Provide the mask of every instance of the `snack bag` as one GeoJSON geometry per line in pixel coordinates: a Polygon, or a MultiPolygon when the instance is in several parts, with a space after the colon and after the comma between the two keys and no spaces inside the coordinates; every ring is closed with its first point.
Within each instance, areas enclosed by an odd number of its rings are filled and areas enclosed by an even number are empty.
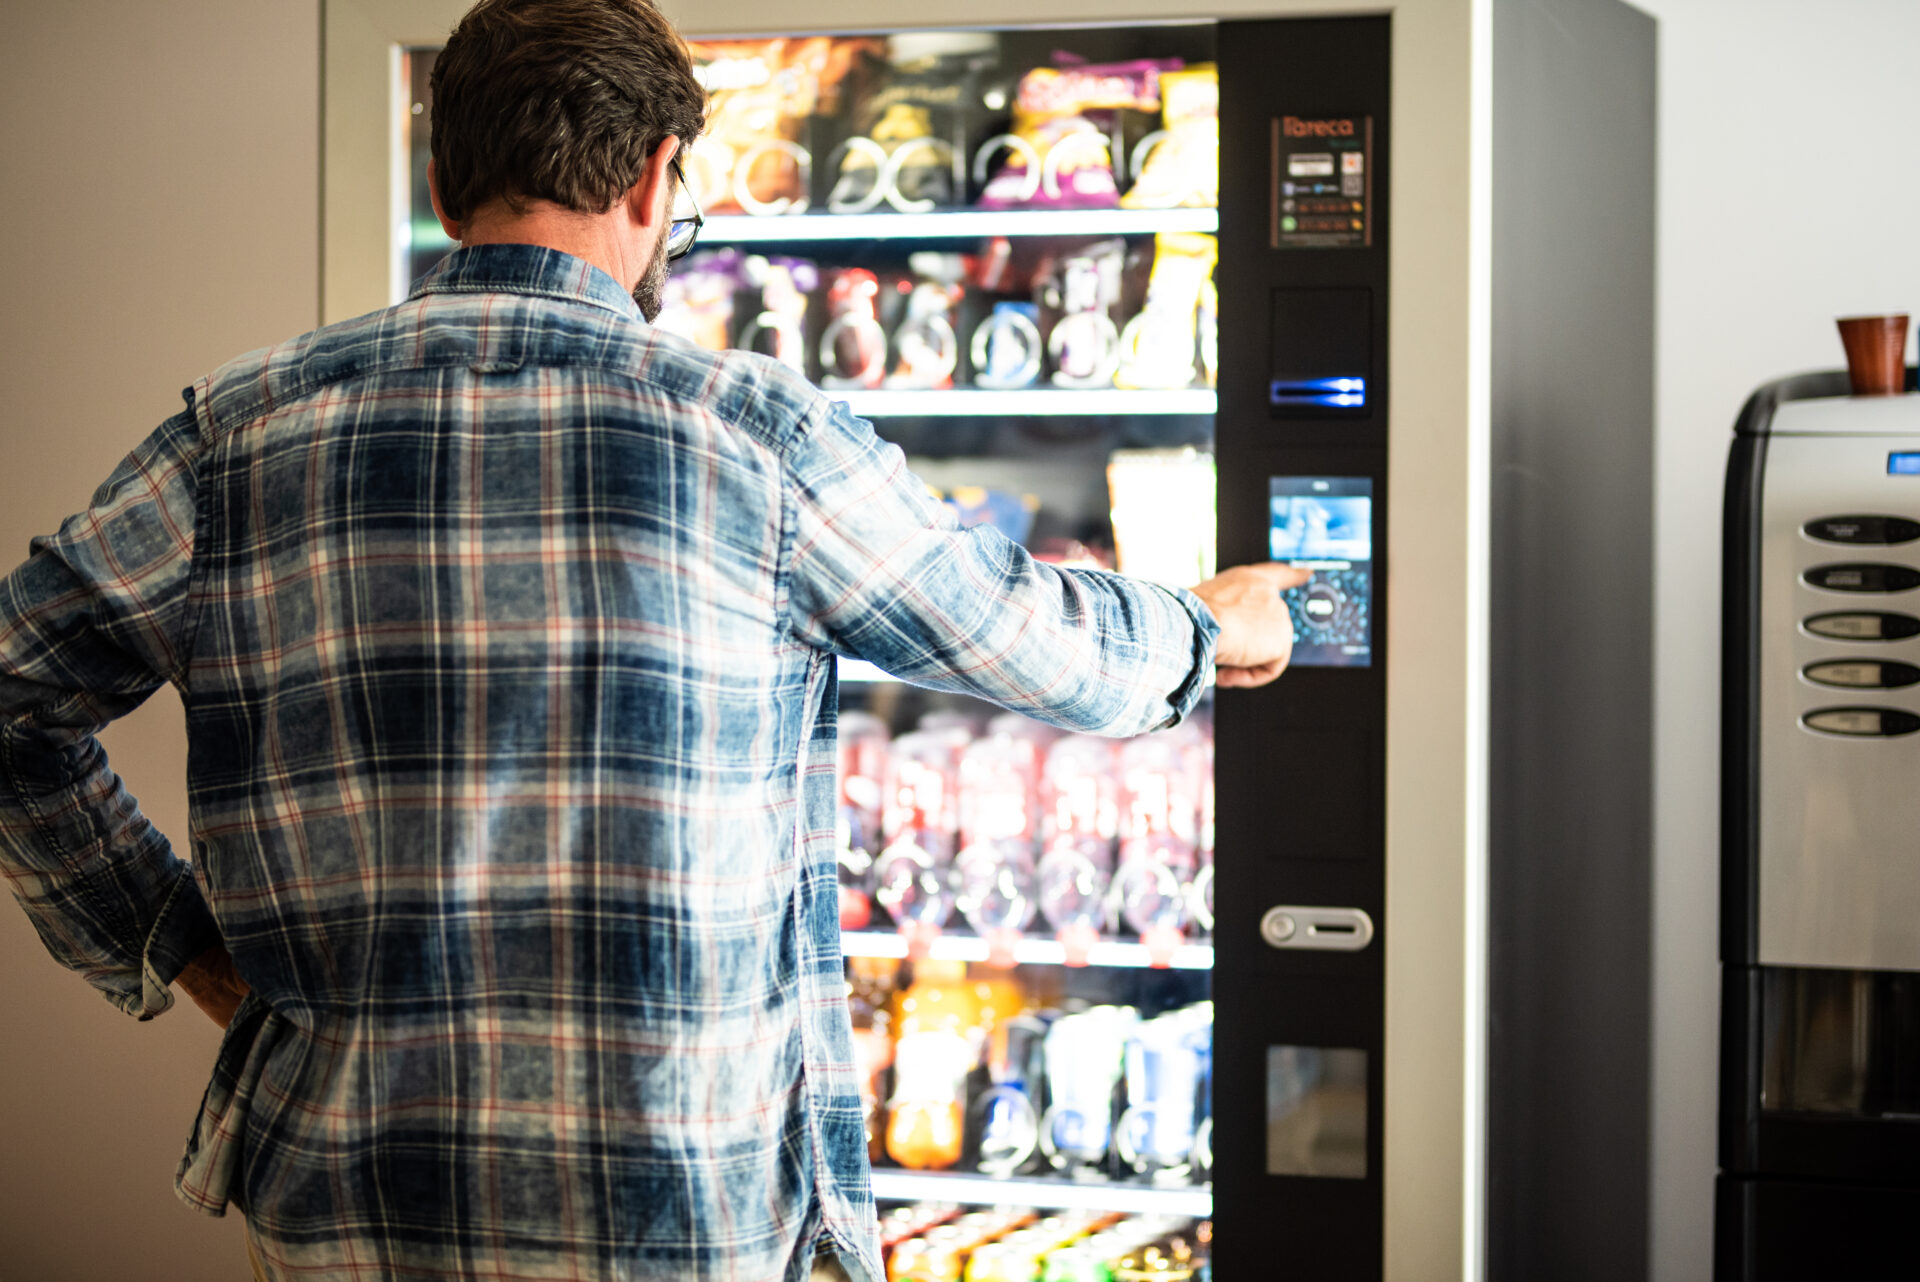
{"type": "Polygon", "coordinates": [[[770,355],[801,374],[806,373],[806,345],[803,324],[808,305],[808,296],[819,283],[819,270],[812,261],[786,257],[765,257],[755,255],[744,259],[745,282],[760,292],[760,311],[742,326],[736,344],[742,349],[770,355]]]}
{"type": "Polygon", "coordinates": [[[662,309],[654,324],[663,331],[676,334],[710,350],[725,350],[730,344],[736,292],[742,285],[743,255],[739,250],[729,248],[693,253],[669,275],[662,293],[662,309]]]}
{"type": "Polygon", "coordinates": [[[695,74],[711,97],[706,131],[688,150],[683,171],[704,213],[747,212],[757,214],[799,213],[807,207],[812,159],[801,141],[807,119],[820,110],[831,110],[832,95],[858,55],[879,45],[877,41],[808,37],[749,41],[689,42],[695,74]]]}
{"type": "Polygon", "coordinates": [[[1159,80],[1164,107],[1163,128],[1147,135],[1134,145],[1131,160],[1134,184],[1119,203],[1126,208],[1214,207],[1218,205],[1219,167],[1219,93],[1217,68],[1208,64],[1165,73],[1159,80]]]}
{"type": "Polygon", "coordinates": [[[908,256],[913,280],[900,279],[889,297],[903,305],[891,316],[894,368],[884,381],[886,388],[951,388],[959,353],[958,339],[953,323],[953,311],[964,295],[965,262],[959,255],[924,251],[908,256]]]}
{"type": "Polygon", "coordinates": [[[1155,253],[1144,306],[1121,331],[1119,343],[1120,359],[1114,382],[1122,388],[1186,388],[1195,382],[1196,362],[1202,337],[1199,324],[1203,311],[1211,312],[1211,300],[1207,296],[1218,255],[1217,240],[1203,233],[1159,233],[1155,239],[1155,253]]]}
{"type": "Polygon", "coordinates": [[[1058,386],[1080,388],[1111,386],[1120,358],[1120,336],[1110,311],[1121,295],[1126,252],[1124,242],[1117,239],[1098,243],[1070,253],[1036,278],[1038,300],[1044,317],[1052,318],[1047,334],[1047,354],[1053,366],[1052,381],[1058,386]]]}
{"type": "Polygon", "coordinates": [[[865,213],[884,203],[901,212],[920,213],[963,200],[965,113],[977,72],[996,58],[996,42],[985,32],[914,32],[889,36],[887,59],[879,71],[876,88],[855,102],[852,133],[828,158],[835,182],[826,202],[835,213],[865,213]]]}
{"type": "Polygon", "coordinates": [[[1112,208],[1120,202],[1107,126],[1117,110],[1159,111],[1161,73],[1178,69],[1183,63],[1175,59],[1061,68],[1039,67],[1023,76],[1015,96],[1012,132],[988,140],[975,152],[975,178],[983,179],[987,164],[1002,151],[1011,153],[982,192],[980,207],[1112,208]]]}
{"type": "Polygon", "coordinates": [[[887,342],[877,314],[878,278],[866,268],[845,268],[832,271],[828,291],[829,320],[821,334],[818,353],[822,369],[821,385],[828,388],[876,388],[884,377],[887,342]]]}
{"type": "Polygon", "coordinates": [[[1213,455],[1188,447],[1169,449],[1119,450],[1110,457],[1108,478],[1118,569],[1123,573],[1173,587],[1188,588],[1216,574],[1216,481],[1213,455]]]}
{"type": "Polygon", "coordinates": [[[943,502],[953,509],[963,529],[983,524],[996,528],[1014,542],[1023,544],[1030,532],[1039,507],[1039,499],[1032,495],[1018,495],[1004,491],[975,486],[960,486],[944,495],[943,502]]]}

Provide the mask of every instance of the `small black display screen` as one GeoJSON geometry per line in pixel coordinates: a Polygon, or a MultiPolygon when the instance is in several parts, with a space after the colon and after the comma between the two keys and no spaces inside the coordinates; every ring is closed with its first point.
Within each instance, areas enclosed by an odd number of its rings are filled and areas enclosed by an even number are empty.
{"type": "Polygon", "coordinates": [[[1372,479],[1361,477],[1270,477],[1270,559],[1314,570],[1310,582],[1285,594],[1296,630],[1292,661],[1296,666],[1371,666],[1372,636],[1373,562],[1372,479]]]}

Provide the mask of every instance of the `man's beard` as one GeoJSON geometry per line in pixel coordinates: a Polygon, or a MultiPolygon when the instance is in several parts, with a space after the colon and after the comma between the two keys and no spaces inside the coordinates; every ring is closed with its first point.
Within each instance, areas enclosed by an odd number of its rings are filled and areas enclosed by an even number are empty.
{"type": "Polygon", "coordinates": [[[669,272],[666,237],[663,233],[657,242],[655,254],[646,272],[634,288],[632,295],[644,318],[650,323],[656,319],[662,309],[663,301],[662,295],[669,272]]]}

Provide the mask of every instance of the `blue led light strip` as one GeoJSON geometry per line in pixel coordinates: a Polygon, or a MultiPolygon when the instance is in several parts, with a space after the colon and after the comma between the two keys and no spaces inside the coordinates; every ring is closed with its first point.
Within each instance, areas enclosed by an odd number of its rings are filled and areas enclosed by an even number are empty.
{"type": "Polygon", "coordinates": [[[1270,403],[1275,406],[1316,406],[1338,408],[1360,408],[1366,405],[1366,378],[1348,376],[1302,380],[1273,380],[1270,384],[1270,403]]]}

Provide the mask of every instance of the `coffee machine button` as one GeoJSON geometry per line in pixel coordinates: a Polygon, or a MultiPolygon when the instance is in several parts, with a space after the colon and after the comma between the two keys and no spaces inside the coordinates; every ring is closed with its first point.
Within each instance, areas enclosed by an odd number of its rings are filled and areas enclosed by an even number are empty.
{"type": "Polygon", "coordinates": [[[1902,565],[1871,563],[1844,563],[1819,566],[1808,570],[1804,577],[1808,585],[1831,591],[1863,593],[1886,593],[1906,591],[1920,585],[1920,569],[1902,565]]]}
{"type": "Polygon", "coordinates": [[[1920,731],[1920,716],[1898,709],[1870,708],[1830,708],[1809,712],[1802,720],[1809,729],[1828,734],[1849,737],[1895,737],[1920,731]]]}
{"type": "Polygon", "coordinates": [[[1874,515],[1850,515],[1819,518],[1809,522],[1803,527],[1804,533],[1812,539],[1827,542],[1870,545],[1890,545],[1906,543],[1920,538],[1920,523],[1906,518],[1874,515]]]}
{"type": "Polygon", "coordinates": [[[1828,639],[1852,641],[1892,641],[1920,635],[1920,620],[1908,615],[1888,612],[1859,611],[1818,614],[1806,619],[1803,626],[1811,634],[1828,639]]]}
{"type": "Polygon", "coordinates": [[[1892,689],[1903,688],[1920,683],[1920,668],[1905,662],[1832,660],[1813,663],[1804,668],[1804,675],[1811,682],[1822,685],[1851,688],[1892,689]]]}

